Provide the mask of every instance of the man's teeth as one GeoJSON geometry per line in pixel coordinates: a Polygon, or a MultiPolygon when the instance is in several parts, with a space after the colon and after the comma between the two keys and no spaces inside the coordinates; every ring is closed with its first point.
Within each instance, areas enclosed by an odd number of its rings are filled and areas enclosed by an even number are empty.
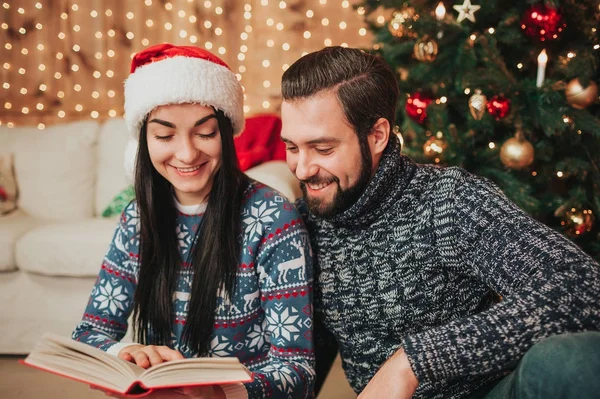
{"type": "Polygon", "coordinates": [[[328,183],[322,183],[317,185],[311,184],[307,185],[313,190],[319,190],[324,188],[330,184],[328,183]]]}
{"type": "Polygon", "coordinates": [[[199,166],[188,168],[177,168],[180,172],[187,173],[192,172],[199,169],[200,168],[200,164],[199,166]]]}

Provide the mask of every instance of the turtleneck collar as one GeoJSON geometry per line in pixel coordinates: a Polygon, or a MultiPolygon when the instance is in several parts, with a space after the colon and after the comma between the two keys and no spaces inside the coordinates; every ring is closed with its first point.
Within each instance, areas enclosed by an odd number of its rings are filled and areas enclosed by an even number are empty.
{"type": "MultiPolygon", "coordinates": [[[[350,208],[343,212],[325,220],[335,225],[343,225],[350,226],[367,225],[371,223],[387,210],[391,204],[397,201],[399,193],[401,194],[414,175],[416,168],[414,162],[407,157],[401,155],[401,151],[399,139],[394,133],[390,138],[389,142],[384,152],[377,170],[371,181],[364,192],[350,208]]],[[[315,219],[320,219],[312,215],[310,215],[315,219]]]]}

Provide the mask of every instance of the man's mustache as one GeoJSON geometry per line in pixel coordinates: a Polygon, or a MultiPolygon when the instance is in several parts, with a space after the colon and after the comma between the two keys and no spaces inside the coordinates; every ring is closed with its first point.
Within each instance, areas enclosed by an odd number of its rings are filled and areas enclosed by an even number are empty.
{"type": "Polygon", "coordinates": [[[335,176],[323,177],[318,176],[314,176],[309,179],[305,180],[300,180],[301,187],[308,184],[313,185],[325,184],[329,184],[335,182],[339,182],[339,178],[338,180],[335,176]]]}

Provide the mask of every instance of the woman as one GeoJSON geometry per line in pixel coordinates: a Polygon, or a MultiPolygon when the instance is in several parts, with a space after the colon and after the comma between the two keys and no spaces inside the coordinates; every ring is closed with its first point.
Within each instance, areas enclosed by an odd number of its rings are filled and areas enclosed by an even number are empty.
{"type": "Polygon", "coordinates": [[[235,76],[220,58],[199,48],[163,44],[148,48],[134,57],[130,75],[125,84],[125,118],[129,128],[139,140],[134,156],[126,155],[126,163],[135,164],[134,175],[136,198],[124,211],[104,261],[83,318],[73,333],[73,339],[87,343],[146,368],[173,359],[198,356],[236,356],[255,374],[253,382],[195,390],[201,397],[286,397],[303,398],[312,396],[314,357],[310,326],[312,316],[311,297],[312,271],[306,230],[296,209],[277,192],[246,177],[238,168],[233,138],[243,127],[242,90],[235,76]],[[126,332],[131,311],[138,344],[118,343],[126,332]]]}

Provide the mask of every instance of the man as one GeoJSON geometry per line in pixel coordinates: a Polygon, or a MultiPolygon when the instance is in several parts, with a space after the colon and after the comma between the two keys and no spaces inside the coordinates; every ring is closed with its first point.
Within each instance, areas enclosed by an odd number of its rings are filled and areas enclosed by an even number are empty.
{"type": "Polygon", "coordinates": [[[315,330],[317,368],[321,382],[338,347],[348,380],[360,398],[459,397],[551,397],[572,398],[595,397],[600,391],[600,266],[559,234],[530,218],[514,205],[490,182],[460,169],[418,165],[400,153],[399,139],[392,133],[398,90],[393,72],[380,59],[356,49],[333,47],[303,56],[283,74],[282,137],[287,146],[287,163],[301,183],[305,199],[298,201],[312,235],[315,260],[315,330]]]}

